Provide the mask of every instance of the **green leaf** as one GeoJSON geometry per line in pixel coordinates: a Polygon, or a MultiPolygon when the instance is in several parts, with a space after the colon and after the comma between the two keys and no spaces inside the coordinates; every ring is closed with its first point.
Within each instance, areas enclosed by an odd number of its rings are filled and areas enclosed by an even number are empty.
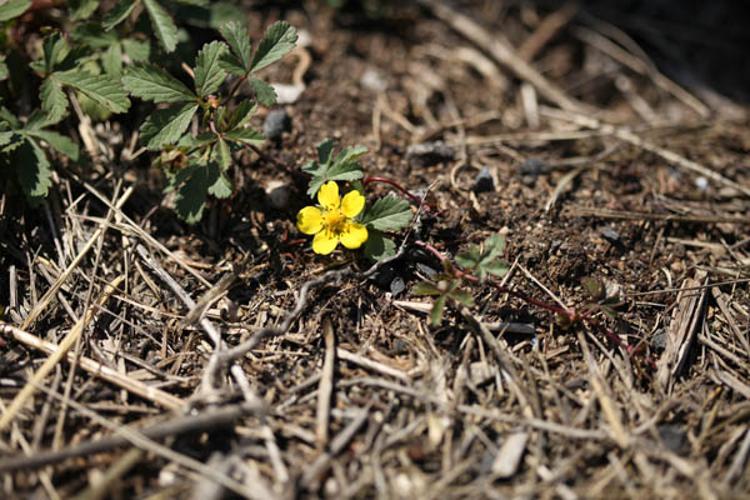
{"type": "Polygon", "coordinates": [[[227,53],[228,49],[227,45],[219,41],[214,41],[203,46],[196,59],[195,78],[195,85],[198,95],[205,97],[216,92],[223,82],[226,77],[226,73],[219,63],[223,54],[227,53]]]}
{"type": "Polygon", "coordinates": [[[391,194],[378,200],[368,209],[367,209],[362,221],[367,227],[381,231],[397,231],[407,226],[411,221],[412,217],[412,213],[408,202],[391,194]]]}
{"type": "Polygon", "coordinates": [[[396,243],[391,239],[386,237],[383,233],[371,229],[368,233],[368,238],[363,249],[364,253],[367,257],[376,261],[380,261],[389,258],[396,254],[396,243]]]}
{"type": "Polygon", "coordinates": [[[5,55],[0,55],[0,81],[6,80],[8,78],[9,74],[8,68],[6,63],[5,62],[5,55]]]}
{"type": "Polygon", "coordinates": [[[116,43],[109,46],[109,47],[102,55],[102,66],[107,74],[118,79],[122,75],[123,61],[122,46],[120,43],[116,43]]]}
{"type": "Polygon", "coordinates": [[[130,93],[142,99],[152,101],[156,103],[173,103],[192,102],[196,100],[196,97],[190,89],[181,82],[166,72],[153,66],[142,65],[134,67],[128,70],[122,80],[125,87],[130,93]]]}
{"type": "Polygon", "coordinates": [[[277,101],[277,94],[272,86],[261,80],[252,78],[248,81],[255,94],[257,101],[262,105],[268,107],[273,106],[277,101]]]}
{"type": "Polygon", "coordinates": [[[411,292],[415,295],[422,296],[438,296],[443,295],[443,292],[439,290],[435,284],[431,282],[425,281],[420,281],[415,284],[412,288],[411,292]]]}
{"type": "Polygon", "coordinates": [[[58,123],[67,113],[68,105],[68,100],[66,95],[62,88],[62,86],[55,78],[55,74],[53,73],[45,79],[40,87],[40,92],[41,108],[47,116],[46,121],[50,124],[58,123]]]}
{"type": "Polygon", "coordinates": [[[189,126],[192,118],[198,108],[198,104],[187,104],[181,107],[176,107],[158,110],[149,115],[140,128],[142,136],[142,140],[146,143],[146,148],[152,150],[158,150],[164,146],[170,144],[175,144],[185,132],[189,126]]]}
{"type": "Polygon", "coordinates": [[[131,61],[135,63],[148,61],[150,54],[150,46],[148,42],[132,39],[123,39],[121,42],[122,48],[125,54],[129,57],[131,61]]]}
{"type": "Polygon", "coordinates": [[[70,9],[70,13],[69,15],[71,20],[78,21],[88,19],[96,10],[99,6],[101,0],[69,0],[70,9]]]}
{"type": "Polygon", "coordinates": [[[64,85],[72,87],[105,108],[114,113],[122,113],[127,111],[130,105],[130,102],[119,81],[105,75],[94,75],[78,70],[71,70],[63,72],[57,72],[55,75],[57,80],[64,85]]]}
{"type": "Polygon", "coordinates": [[[501,259],[496,259],[483,265],[483,268],[486,273],[494,276],[501,277],[506,275],[510,268],[509,264],[501,259]]]}
{"type": "Polygon", "coordinates": [[[218,177],[217,177],[215,182],[208,189],[208,193],[220,199],[224,199],[231,196],[233,187],[231,181],[226,177],[224,173],[219,173],[218,177]]]}
{"type": "Polygon", "coordinates": [[[506,274],[509,268],[508,264],[499,258],[503,255],[505,247],[505,240],[503,236],[498,234],[493,234],[484,241],[481,246],[476,245],[472,245],[464,252],[457,255],[456,262],[462,267],[475,273],[480,280],[484,280],[487,274],[498,276],[502,276],[506,274]]]}
{"type": "Polygon", "coordinates": [[[280,21],[269,27],[259,45],[251,64],[251,71],[257,71],[277,61],[294,48],[297,40],[297,35],[296,30],[286,22],[280,21]]]}
{"type": "Polygon", "coordinates": [[[367,152],[366,148],[361,146],[352,148],[344,148],[335,159],[331,161],[332,155],[332,142],[325,141],[318,146],[318,154],[320,162],[311,162],[303,166],[303,170],[312,176],[307,193],[312,197],[314,197],[322,185],[329,181],[354,181],[363,178],[364,175],[362,169],[357,160],[367,152]],[[321,160],[325,157],[325,161],[321,160]]]}
{"type": "Polygon", "coordinates": [[[226,141],[220,138],[217,143],[216,148],[217,156],[217,160],[222,171],[226,171],[230,167],[232,163],[232,157],[230,148],[226,141]]]}
{"type": "Polygon", "coordinates": [[[31,200],[46,197],[51,185],[51,173],[50,164],[42,148],[32,139],[28,139],[17,149],[15,160],[15,166],[19,182],[26,197],[31,200]]]}
{"type": "Polygon", "coordinates": [[[248,31],[244,23],[235,21],[226,24],[221,27],[219,31],[230,47],[236,59],[230,59],[234,64],[239,66],[245,74],[251,70],[252,52],[252,45],[248,31]]]}
{"type": "Polygon", "coordinates": [[[52,131],[38,130],[25,130],[23,134],[43,140],[51,147],[72,160],[77,162],[79,155],[79,147],[68,137],[52,131]]]}
{"type": "Polygon", "coordinates": [[[449,297],[457,302],[464,305],[471,308],[474,304],[474,300],[471,294],[468,292],[460,290],[455,290],[449,294],[449,297]]]}
{"type": "Polygon", "coordinates": [[[141,0],[148,14],[157,37],[167,53],[172,52],[176,49],[178,38],[177,28],[172,18],[156,0],[141,0]]]}
{"type": "Polygon", "coordinates": [[[224,134],[225,138],[231,141],[254,146],[259,146],[263,144],[265,139],[261,133],[249,128],[243,129],[235,129],[224,134]]]}
{"type": "Polygon", "coordinates": [[[32,0],[8,0],[0,6],[0,22],[4,22],[22,15],[32,4],[32,0]]]}
{"type": "Polygon", "coordinates": [[[127,19],[137,4],[136,0],[120,0],[107,14],[102,22],[102,26],[107,32],[127,19]]]}
{"type": "Polygon", "coordinates": [[[250,99],[246,99],[241,102],[232,112],[227,114],[227,116],[224,130],[230,130],[244,127],[249,121],[255,113],[257,108],[254,102],[250,99]]]}
{"type": "Polygon", "coordinates": [[[172,186],[176,190],[175,209],[179,216],[189,224],[194,224],[200,220],[204,209],[209,187],[216,181],[214,180],[210,182],[208,169],[205,165],[191,164],[177,173],[174,178],[172,186]]]}
{"type": "Polygon", "coordinates": [[[65,37],[60,32],[55,32],[45,38],[43,42],[43,69],[44,73],[51,73],[57,66],[59,64],[63,62],[70,52],[70,47],[65,37]]]}
{"type": "Polygon", "coordinates": [[[431,324],[433,326],[438,326],[442,323],[447,296],[441,295],[436,299],[434,303],[430,314],[431,324]]]}

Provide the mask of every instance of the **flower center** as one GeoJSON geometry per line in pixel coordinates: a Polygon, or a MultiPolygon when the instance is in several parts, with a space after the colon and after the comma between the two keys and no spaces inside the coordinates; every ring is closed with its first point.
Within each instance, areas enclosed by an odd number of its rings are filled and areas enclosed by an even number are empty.
{"type": "Polygon", "coordinates": [[[339,209],[327,211],[323,216],[324,224],[328,230],[333,232],[337,234],[343,232],[344,226],[347,218],[339,209]]]}

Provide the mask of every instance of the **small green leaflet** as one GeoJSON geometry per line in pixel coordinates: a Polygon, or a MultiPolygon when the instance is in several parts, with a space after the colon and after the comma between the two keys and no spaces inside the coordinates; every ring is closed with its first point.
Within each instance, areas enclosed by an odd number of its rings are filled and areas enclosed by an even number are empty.
{"type": "Polygon", "coordinates": [[[231,141],[253,146],[261,146],[264,142],[264,137],[260,132],[250,129],[235,129],[224,134],[224,138],[231,141]]]}
{"type": "Polygon", "coordinates": [[[296,30],[286,22],[280,21],[269,27],[260,43],[251,63],[250,67],[253,72],[257,71],[275,62],[281,58],[294,48],[298,37],[296,30]]]}
{"type": "Polygon", "coordinates": [[[424,281],[416,283],[412,290],[412,294],[423,296],[432,296],[436,297],[431,310],[430,317],[432,326],[438,326],[442,321],[446,304],[448,299],[454,302],[470,307],[475,303],[470,293],[460,289],[460,281],[449,276],[443,275],[439,275],[440,280],[436,282],[424,281]]]}
{"type": "Polygon", "coordinates": [[[187,104],[179,108],[176,107],[158,110],[149,115],[140,128],[142,135],[142,139],[146,144],[147,149],[153,150],[157,150],[166,145],[177,143],[190,124],[192,118],[198,108],[198,104],[187,104]]]}
{"type": "Polygon", "coordinates": [[[42,198],[47,196],[51,182],[51,175],[50,164],[44,152],[38,144],[32,139],[28,138],[16,151],[15,158],[15,166],[18,178],[24,193],[30,200],[42,198]]]}
{"type": "Polygon", "coordinates": [[[79,148],[71,139],[56,132],[43,130],[27,130],[22,131],[25,135],[34,137],[43,140],[51,147],[74,161],[78,160],[79,154],[79,148]]]}
{"type": "Polygon", "coordinates": [[[57,123],[66,115],[68,107],[68,101],[60,83],[55,78],[54,73],[45,79],[40,87],[40,97],[42,109],[47,115],[47,120],[50,124],[57,123]]]}
{"type": "Polygon", "coordinates": [[[32,0],[8,0],[0,6],[0,22],[4,22],[22,15],[32,4],[32,0]]]}
{"type": "Polygon", "coordinates": [[[190,89],[181,82],[162,69],[152,66],[141,65],[130,68],[122,79],[123,84],[128,91],[139,98],[157,103],[178,103],[195,101],[196,97],[190,89]]]}
{"type": "Polygon", "coordinates": [[[302,167],[304,171],[312,176],[307,193],[310,197],[314,198],[321,186],[328,181],[354,181],[363,178],[364,174],[358,161],[363,155],[367,153],[367,148],[361,146],[352,148],[345,148],[341,152],[335,159],[332,159],[333,144],[331,140],[326,140],[318,146],[319,162],[312,161],[302,167]]]}
{"type": "Polygon", "coordinates": [[[71,70],[55,73],[55,78],[64,85],[72,87],[105,108],[114,113],[122,113],[128,110],[130,102],[120,83],[116,80],[106,75],[95,75],[78,70],[71,70]]]}
{"type": "Polygon", "coordinates": [[[172,18],[156,0],[141,0],[148,14],[155,32],[166,52],[174,52],[178,41],[177,34],[177,28],[172,18]]]}
{"type": "Polygon", "coordinates": [[[198,95],[205,97],[217,91],[223,82],[226,76],[226,72],[219,64],[222,56],[228,52],[227,45],[219,41],[214,41],[203,46],[196,59],[195,78],[195,85],[198,95]]]}
{"type": "Polygon", "coordinates": [[[393,240],[385,236],[382,232],[375,230],[368,230],[368,238],[363,249],[366,256],[376,261],[380,261],[396,255],[396,245],[393,240]]]}
{"type": "Polygon", "coordinates": [[[219,198],[225,198],[231,195],[232,186],[230,181],[223,175],[216,163],[201,164],[193,163],[178,172],[171,180],[168,191],[176,190],[175,209],[179,216],[189,224],[194,224],[201,220],[208,193],[219,198]]]}
{"type": "Polygon", "coordinates": [[[504,237],[498,234],[494,234],[486,239],[481,246],[475,245],[470,246],[467,251],[461,253],[456,256],[456,262],[462,267],[473,272],[480,280],[484,280],[487,275],[491,275],[500,277],[506,274],[509,267],[506,262],[501,259],[505,248],[505,241],[504,237]]]}
{"type": "Polygon", "coordinates": [[[124,21],[131,14],[137,3],[135,0],[120,0],[107,14],[104,19],[102,25],[105,30],[108,31],[124,21]]]}
{"type": "Polygon", "coordinates": [[[362,223],[368,227],[380,231],[397,231],[407,226],[411,221],[412,217],[412,213],[408,202],[394,195],[391,194],[376,201],[366,212],[363,218],[362,223]]]}
{"type": "Polygon", "coordinates": [[[252,46],[249,34],[246,27],[243,23],[235,21],[223,25],[220,29],[221,34],[231,48],[232,53],[226,55],[224,59],[232,65],[239,68],[240,75],[251,71],[252,52],[252,46]]]}
{"type": "Polygon", "coordinates": [[[277,96],[276,92],[272,86],[261,80],[252,78],[249,83],[255,94],[257,100],[262,106],[271,107],[277,102],[277,96]]]}

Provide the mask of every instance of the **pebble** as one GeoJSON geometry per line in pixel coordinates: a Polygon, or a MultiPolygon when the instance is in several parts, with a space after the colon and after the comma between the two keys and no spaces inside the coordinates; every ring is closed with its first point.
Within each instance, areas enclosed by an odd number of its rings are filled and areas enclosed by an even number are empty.
{"type": "Polygon", "coordinates": [[[288,184],[278,180],[272,180],[267,183],[265,190],[270,206],[275,209],[280,210],[288,208],[291,190],[288,184]]]}
{"type": "Polygon", "coordinates": [[[398,295],[403,292],[406,288],[406,286],[403,277],[397,276],[390,282],[390,291],[393,297],[398,295]]]}
{"type": "Polygon", "coordinates": [[[610,226],[605,226],[600,229],[600,233],[604,238],[612,243],[616,243],[620,241],[621,237],[619,233],[615,229],[610,226]]]}
{"type": "Polygon", "coordinates": [[[487,167],[482,167],[479,173],[477,174],[473,188],[473,191],[476,193],[491,192],[495,190],[495,184],[490,169],[487,167]]]}
{"type": "Polygon", "coordinates": [[[657,426],[659,435],[667,448],[678,455],[684,455],[690,451],[690,447],[688,438],[685,432],[680,426],[672,424],[663,424],[657,426]]]}
{"type": "Polygon", "coordinates": [[[438,274],[437,270],[423,263],[417,262],[416,265],[417,271],[424,276],[429,279],[433,278],[438,274]]]}
{"type": "Polygon", "coordinates": [[[529,158],[522,163],[519,168],[519,173],[523,176],[529,175],[530,176],[538,176],[543,174],[547,172],[549,168],[547,164],[543,160],[536,158],[529,158]]]}
{"type": "Polygon", "coordinates": [[[276,140],[280,139],[283,133],[289,131],[291,128],[291,119],[284,108],[277,108],[270,111],[266,117],[263,126],[263,131],[267,140],[276,140]]]}
{"type": "Polygon", "coordinates": [[[432,142],[412,145],[407,148],[406,156],[411,165],[417,167],[428,167],[439,163],[452,161],[455,157],[455,149],[442,141],[432,142]]]}
{"type": "Polygon", "coordinates": [[[707,178],[702,176],[695,178],[695,186],[701,191],[705,191],[707,190],[709,186],[709,182],[707,178]]]}
{"type": "Polygon", "coordinates": [[[365,70],[360,79],[361,86],[373,92],[384,92],[388,86],[387,82],[381,73],[377,70],[373,68],[369,68],[365,70]]]}

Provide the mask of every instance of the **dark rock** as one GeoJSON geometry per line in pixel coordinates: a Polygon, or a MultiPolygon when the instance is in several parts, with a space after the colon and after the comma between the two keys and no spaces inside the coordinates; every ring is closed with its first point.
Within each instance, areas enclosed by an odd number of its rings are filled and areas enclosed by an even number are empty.
{"type": "Polygon", "coordinates": [[[671,424],[662,424],[657,426],[658,432],[660,437],[668,449],[678,455],[686,455],[690,450],[688,438],[686,433],[679,425],[671,424]]]}
{"type": "Polygon", "coordinates": [[[621,238],[620,234],[613,228],[610,226],[607,226],[600,228],[600,234],[607,240],[613,243],[619,242],[621,238]]]}
{"type": "Polygon", "coordinates": [[[519,173],[523,176],[537,176],[541,175],[545,173],[549,170],[549,166],[542,160],[537,158],[529,158],[522,163],[519,168],[519,173]]]}
{"type": "Polygon", "coordinates": [[[434,278],[438,273],[438,271],[431,267],[427,265],[420,262],[416,262],[416,268],[418,272],[427,278],[430,279],[434,278]]]}
{"type": "Polygon", "coordinates": [[[263,131],[267,140],[276,140],[280,139],[283,133],[289,131],[291,128],[291,119],[290,117],[284,108],[277,108],[270,111],[266,117],[263,126],[263,131]]]}
{"type": "Polygon", "coordinates": [[[412,145],[408,147],[406,154],[407,159],[413,167],[428,167],[438,163],[452,161],[455,157],[455,149],[441,141],[432,142],[412,145]]]}
{"type": "Polygon", "coordinates": [[[396,276],[390,283],[390,289],[392,296],[396,296],[404,291],[406,287],[404,280],[400,276],[396,276]]]}
{"type": "Polygon", "coordinates": [[[665,349],[667,340],[666,333],[663,329],[659,329],[653,336],[650,340],[651,347],[657,350],[661,351],[665,349]]]}
{"type": "Polygon", "coordinates": [[[495,190],[494,180],[488,167],[482,167],[475,179],[473,190],[476,193],[491,192],[495,190]]]}

